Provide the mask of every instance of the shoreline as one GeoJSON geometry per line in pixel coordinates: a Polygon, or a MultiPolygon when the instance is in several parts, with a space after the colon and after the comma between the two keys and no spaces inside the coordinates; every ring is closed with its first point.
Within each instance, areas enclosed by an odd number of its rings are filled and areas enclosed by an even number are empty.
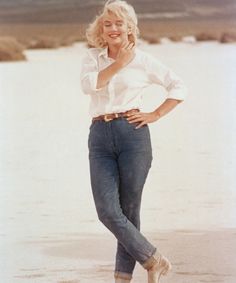
{"type": "MultiPolygon", "coordinates": [[[[61,47],[70,46],[75,43],[80,42],[85,42],[85,30],[87,26],[87,23],[77,24],[24,24],[1,24],[0,29],[0,62],[28,60],[24,54],[24,50],[37,49],[55,49],[61,47]]],[[[198,22],[196,20],[177,19],[173,20],[159,20],[161,21],[149,20],[141,21],[139,25],[140,33],[139,39],[146,41],[150,44],[156,44],[161,43],[163,37],[175,42],[183,42],[187,37],[190,42],[207,41],[217,41],[221,43],[236,43],[236,21],[230,20],[226,21],[223,19],[211,20],[205,20],[198,22]]]]}

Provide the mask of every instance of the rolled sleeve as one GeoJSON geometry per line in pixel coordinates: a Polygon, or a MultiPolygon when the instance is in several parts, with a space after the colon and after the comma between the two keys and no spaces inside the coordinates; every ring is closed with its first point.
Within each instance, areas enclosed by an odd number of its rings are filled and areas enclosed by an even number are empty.
{"type": "Polygon", "coordinates": [[[180,100],[184,100],[186,97],[188,92],[187,87],[179,76],[169,68],[153,56],[149,55],[147,55],[145,59],[145,64],[146,70],[148,74],[149,80],[153,83],[155,83],[161,85],[166,89],[167,93],[167,98],[175,99],[180,100]]]}
{"type": "Polygon", "coordinates": [[[92,72],[88,74],[90,84],[91,90],[97,92],[95,91],[99,91],[103,89],[104,88],[97,88],[97,86],[98,76],[99,72],[92,72]]]}
{"type": "Polygon", "coordinates": [[[81,70],[80,77],[81,87],[85,95],[91,95],[99,93],[100,91],[104,89],[104,87],[102,88],[97,88],[97,84],[98,76],[99,73],[97,63],[95,59],[87,52],[87,54],[83,57],[81,70]]]}
{"type": "Polygon", "coordinates": [[[169,70],[166,74],[164,80],[163,85],[167,91],[167,98],[170,98],[180,100],[185,100],[188,91],[186,86],[181,78],[176,75],[173,71],[169,70]]]}

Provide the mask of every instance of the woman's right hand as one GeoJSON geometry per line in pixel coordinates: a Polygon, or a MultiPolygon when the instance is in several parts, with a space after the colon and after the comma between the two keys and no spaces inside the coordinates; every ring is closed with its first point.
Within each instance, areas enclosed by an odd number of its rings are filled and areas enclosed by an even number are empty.
{"type": "Polygon", "coordinates": [[[130,63],[133,59],[135,54],[134,53],[134,46],[135,46],[134,42],[126,42],[122,44],[117,55],[116,59],[116,63],[117,63],[122,67],[123,67],[130,63]]]}
{"type": "Polygon", "coordinates": [[[107,67],[99,72],[97,81],[97,85],[96,88],[99,89],[107,85],[110,80],[117,72],[128,64],[134,57],[134,43],[130,42],[126,42],[121,45],[114,63],[111,64],[107,67]]]}

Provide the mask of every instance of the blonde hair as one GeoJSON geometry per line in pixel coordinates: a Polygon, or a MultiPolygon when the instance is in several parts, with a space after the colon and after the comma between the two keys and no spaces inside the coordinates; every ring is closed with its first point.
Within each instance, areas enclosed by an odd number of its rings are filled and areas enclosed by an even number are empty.
{"type": "Polygon", "coordinates": [[[89,26],[86,31],[86,36],[89,46],[99,48],[106,47],[107,45],[102,36],[103,31],[102,20],[104,15],[108,13],[111,13],[115,15],[120,18],[125,19],[127,22],[129,32],[128,37],[129,41],[136,43],[138,35],[139,35],[139,30],[137,24],[138,22],[136,14],[134,8],[129,4],[125,1],[117,0],[110,0],[105,3],[103,10],[101,12],[89,26]]]}

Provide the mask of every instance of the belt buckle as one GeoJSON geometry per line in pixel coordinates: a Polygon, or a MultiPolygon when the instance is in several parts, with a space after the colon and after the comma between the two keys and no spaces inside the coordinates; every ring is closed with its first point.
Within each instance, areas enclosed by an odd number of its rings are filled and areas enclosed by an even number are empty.
{"type": "Polygon", "coordinates": [[[113,118],[108,118],[108,115],[110,114],[105,114],[104,117],[104,121],[107,122],[113,120],[113,118]]]}
{"type": "Polygon", "coordinates": [[[109,115],[112,115],[110,114],[105,114],[104,117],[104,121],[107,122],[119,117],[118,113],[112,113],[116,116],[113,118],[108,118],[109,115]]]}

